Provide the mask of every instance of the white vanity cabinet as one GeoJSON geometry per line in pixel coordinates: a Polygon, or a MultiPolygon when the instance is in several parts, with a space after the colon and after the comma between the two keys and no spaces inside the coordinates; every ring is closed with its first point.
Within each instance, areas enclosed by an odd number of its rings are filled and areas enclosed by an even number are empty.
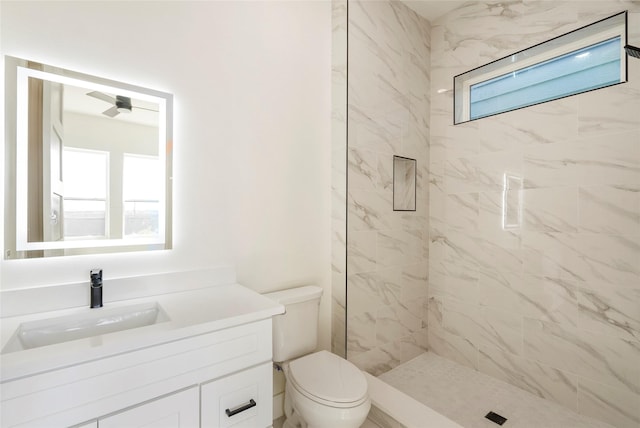
{"type": "Polygon", "coordinates": [[[240,428],[267,427],[272,424],[272,381],[273,371],[271,363],[266,363],[202,385],[201,390],[201,428],[227,427],[240,428]]]}
{"type": "Polygon", "coordinates": [[[169,395],[111,416],[105,417],[98,420],[98,428],[148,427],[161,428],[191,428],[199,426],[199,394],[198,387],[194,386],[186,390],[169,395]]]}
{"type": "Polygon", "coordinates": [[[141,428],[145,427],[162,428],[244,428],[267,427],[272,424],[272,366],[269,362],[217,379],[176,392],[79,426],[73,428],[141,428]]]}
{"type": "Polygon", "coordinates": [[[266,317],[263,311],[257,321],[252,317],[240,317],[213,331],[200,326],[185,337],[173,340],[169,333],[165,342],[84,362],[2,382],[2,400],[0,412],[0,427],[66,427],[75,426],[104,428],[115,427],[178,427],[182,428],[213,427],[269,427],[272,422],[272,334],[271,313],[266,317]]]}

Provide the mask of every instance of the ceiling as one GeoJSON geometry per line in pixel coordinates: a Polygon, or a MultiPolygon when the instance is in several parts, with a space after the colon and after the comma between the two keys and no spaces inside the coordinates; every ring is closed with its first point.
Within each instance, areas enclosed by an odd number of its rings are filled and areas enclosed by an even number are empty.
{"type": "Polygon", "coordinates": [[[464,4],[467,1],[451,0],[400,0],[405,4],[427,20],[432,21],[452,10],[464,4]]]}

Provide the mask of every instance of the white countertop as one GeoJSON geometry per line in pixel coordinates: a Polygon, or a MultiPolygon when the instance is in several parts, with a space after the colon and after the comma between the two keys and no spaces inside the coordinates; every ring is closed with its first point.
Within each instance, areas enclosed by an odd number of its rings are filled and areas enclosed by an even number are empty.
{"type": "Polygon", "coordinates": [[[31,321],[46,319],[142,303],[156,302],[168,316],[169,320],[148,326],[112,333],[36,348],[0,354],[0,384],[28,376],[100,359],[186,338],[269,318],[275,315],[285,313],[283,306],[239,284],[232,284],[116,302],[106,303],[104,308],[94,309],[83,307],[0,319],[0,338],[1,350],[9,342],[20,324],[31,321]]]}

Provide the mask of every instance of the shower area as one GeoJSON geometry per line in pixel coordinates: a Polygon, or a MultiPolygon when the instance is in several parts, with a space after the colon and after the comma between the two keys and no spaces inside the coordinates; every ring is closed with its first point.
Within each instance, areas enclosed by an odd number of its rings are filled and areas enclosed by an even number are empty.
{"type": "MultiPolygon", "coordinates": [[[[640,46],[640,4],[636,1],[500,1],[468,2],[431,21],[415,13],[410,2],[389,1],[333,0],[332,234],[332,351],[421,402],[428,383],[441,389],[441,397],[459,397],[461,408],[473,408],[473,395],[463,397],[462,392],[498,397],[493,381],[512,389],[511,397],[522,392],[569,412],[564,426],[597,426],[640,427],[640,59],[628,58],[625,83],[453,126],[454,76],[626,10],[628,44],[640,46]],[[411,174],[403,190],[414,203],[397,200],[402,172],[411,174]],[[517,215],[505,223],[505,204],[515,204],[517,215]],[[401,169],[399,159],[411,160],[411,168],[401,169]],[[508,185],[514,197],[505,196],[508,185]]],[[[454,412],[444,415],[464,426],[496,426],[482,416],[477,424],[454,412]]],[[[510,426],[551,426],[544,423],[518,422],[518,415],[506,415],[510,426]]]]}

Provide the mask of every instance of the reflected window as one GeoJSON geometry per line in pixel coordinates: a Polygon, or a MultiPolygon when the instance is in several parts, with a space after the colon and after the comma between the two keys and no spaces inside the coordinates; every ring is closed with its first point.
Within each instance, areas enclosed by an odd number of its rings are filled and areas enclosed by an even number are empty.
{"type": "Polygon", "coordinates": [[[64,191],[63,203],[64,233],[65,238],[93,237],[97,238],[106,237],[108,233],[107,224],[107,202],[108,164],[109,158],[107,152],[65,147],[63,153],[64,177],[63,175],[64,191]]]}
{"type": "Polygon", "coordinates": [[[159,220],[160,198],[158,180],[162,180],[161,166],[159,157],[124,154],[123,184],[124,220],[124,236],[129,237],[157,235],[159,232],[159,220]]]}

